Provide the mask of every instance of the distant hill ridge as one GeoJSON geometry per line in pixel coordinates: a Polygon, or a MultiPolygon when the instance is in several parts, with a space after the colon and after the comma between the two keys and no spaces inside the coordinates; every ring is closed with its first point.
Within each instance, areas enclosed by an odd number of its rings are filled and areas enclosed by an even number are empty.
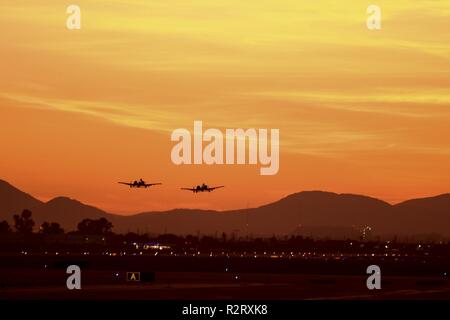
{"type": "Polygon", "coordinates": [[[339,194],[321,191],[304,191],[289,195],[277,201],[256,208],[222,211],[191,209],[177,209],[161,212],[145,212],[130,216],[123,216],[109,213],[97,208],[66,197],[58,197],[44,203],[21,191],[5,181],[0,180],[0,220],[11,220],[13,214],[19,213],[26,208],[32,210],[34,219],[39,226],[43,221],[58,222],[67,230],[74,230],[79,222],[85,218],[97,219],[103,216],[113,223],[115,232],[138,231],[156,233],[195,234],[199,232],[203,234],[232,233],[239,235],[288,235],[304,227],[327,227],[329,230],[352,227],[357,229],[366,226],[371,226],[375,234],[389,234],[410,235],[435,233],[450,237],[450,194],[444,194],[433,197],[410,200],[394,205],[375,198],[352,194],[339,194]]]}

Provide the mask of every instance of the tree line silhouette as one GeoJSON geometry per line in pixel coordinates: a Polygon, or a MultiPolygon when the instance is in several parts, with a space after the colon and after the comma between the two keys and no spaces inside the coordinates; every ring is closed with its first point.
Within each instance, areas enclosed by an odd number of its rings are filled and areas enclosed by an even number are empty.
{"type": "Polygon", "coordinates": [[[186,235],[164,234],[154,235],[129,232],[125,234],[117,234],[112,232],[113,224],[105,218],[93,219],[84,219],[78,223],[76,231],[65,232],[58,222],[43,222],[37,232],[33,232],[35,224],[30,210],[23,210],[21,214],[13,216],[14,224],[12,228],[7,221],[0,221],[0,250],[9,251],[24,247],[42,250],[59,249],[68,249],[81,251],[100,252],[107,250],[119,250],[140,252],[146,243],[149,247],[156,244],[166,245],[174,252],[195,252],[199,251],[232,252],[265,252],[269,254],[275,251],[289,253],[293,251],[315,254],[334,252],[382,254],[409,253],[413,255],[440,255],[449,256],[450,248],[450,241],[431,242],[427,245],[419,245],[415,242],[405,242],[373,240],[367,241],[350,239],[344,240],[314,239],[297,235],[278,237],[237,237],[233,234],[229,235],[224,233],[213,235],[186,235]]]}
{"type": "MultiPolygon", "coordinates": [[[[77,231],[74,233],[94,235],[107,235],[112,234],[113,224],[104,218],[101,218],[96,220],[90,219],[83,219],[77,226],[77,231]]],[[[14,227],[15,232],[22,235],[29,235],[33,234],[33,229],[35,225],[35,222],[32,218],[32,212],[26,208],[20,215],[17,214],[13,215],[14,227]]],[[[39,228],[38,233],[44,235],[60,235],[65,233],[64,229],[56,222],[43,222],[39,228]]],[[[0,221],[0,234],[4,234],[13,233],[13,230],[7,221],[0,221]]]]}

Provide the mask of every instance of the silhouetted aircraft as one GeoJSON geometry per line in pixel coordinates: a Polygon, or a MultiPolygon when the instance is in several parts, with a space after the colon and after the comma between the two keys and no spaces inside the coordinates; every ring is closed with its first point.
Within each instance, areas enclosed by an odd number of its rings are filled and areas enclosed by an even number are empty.
{"type": "Polygon", "coordinates": [[[146,184],[144,180],[140,179],[139,181],[134,181],[129,183],[123,182],[119,182],[117,183],[127,185],[131,188],[142,188],[140,187],[146,188],[150,187],[154,185],[160,185],[163,183],[152,183],[146,184]]]}
{"type": "Polygon", "coordinates": [[[219,188],[223,188],[224,186],[209,187],[205,184],[203,183],[200,187],[200,185],[195,186],[197,187],[189,188],[181,188],[181,190],[186,190],[191,191],[195,193],[202,192],[210,192],[214,190],[219,188]]]}

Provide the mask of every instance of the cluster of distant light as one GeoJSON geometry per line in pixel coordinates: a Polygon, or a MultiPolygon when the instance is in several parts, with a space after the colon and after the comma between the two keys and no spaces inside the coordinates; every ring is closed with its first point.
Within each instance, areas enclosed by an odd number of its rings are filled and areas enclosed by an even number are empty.
{"type": "Polygon", "coordinates": [[[152,244],[139,244],[135,242],[133,244],[136,250],[139,250],[140,248],[144,250],[151,250],[149,249],[158,250],[164,250],[171,249],[171,247],[167,245],[163,245],[158,243],[152,244]]]}
{"type": "MultiPolygon", "coordinates": [[[[290,252],[282,251],[230,251],[218,250],[213,251],[209,250],[203,252],[191,249],[182,251],[173,249],[171,246],[159,243],[130,243],[135,250],[130,251],[113,251],[95,252],[91,254],[99,254],[103,256],[151,256],[164,255],[162,256],[189,257],[230,257],[253,258],[280,258],[289,259],[293,258],[304,259],[333,259],[337,260],[349,258],[360,258],[375,257],[379,258],[394,257],[396,261],[402,257],[415,257],[417,255],[408,251],[410,253],[399,253],[400,250],[390,241],[386,241],[384,244],[375,246],[374,249],[383,249],[385,252],[360,253],[348,252],[344,253],[309,251],[290,252]]],[[[420,252],[420,256],[429,256],[428,250],[433,249],[431,244],[418,244],[414,247],[416,252],[420,252]]],[[[67,251],[60,253],[59,251],[51,252],[45,251],[43,255],[58,255],[62,254],[71,255],[71,252],[67,251]]],[[[355,249],[364,247],[365,243],[359,243],[349,242],[348,245],[355,249]]],[[[72,255],[90,255],[91,251],[84,251],[82,252],[73,252],[72,255]]],[[[19,254],[28,255],[29,251],[22,250],[19,254]]]]}
{"type": "MultiPolygon", "coordinates": [[[[224,252],[226,251],[216,252],[211,251],[203,253],[199,251],[193,252],[172,252],[160,253],[161,249],[157,249],[158,251],[145,252],[141,251],[137,252],[129,252],[125,251],[113,252],[107,251],[99,253],[100,255],[113,257],[120,256],[155,256],[160,255],[164,256],[185,257],[221,257],[260,258],[280,258],[289,259],[293,258],[308,259],[333,259],[337,260],[349,258],[375,257],[379,258],[390,257],[396,257],[396,259],[403,257],[413,257],[415,256],[407,253],[403,254],[399,253],[325,253],[312,251],[306,252],[279,252],[275,251],[269,252],[266,251],[262,252],[252,251],[254,252],[224,252]]],[[[44,255],[55,255],[57,256],[61,254],[70,255],[91,255],[91,252],[87,251],[81,252],[74,252],[72,253],[68,251],[61,253],[59,251],[53,252],[44,251],[44,255]]],[[[20,254],[24,255],[28,255],[29,251],[21,251],[20,254]]],[[[425,257],[429,255],[429,252],[424,252],[425,257]]]]}

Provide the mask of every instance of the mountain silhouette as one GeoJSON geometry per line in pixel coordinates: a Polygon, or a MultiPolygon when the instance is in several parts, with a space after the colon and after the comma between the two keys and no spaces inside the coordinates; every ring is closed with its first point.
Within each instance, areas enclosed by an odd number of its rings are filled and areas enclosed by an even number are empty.
{"type": "Polygon", "coordinates": [[[334,226],[338,227],[349,226],[361,227],[368,225],[378,225],[378,221],[382,219],[388,215],[389,204],[380,200],[364,196],[347,194],[338,194],[330,192],[314,191],[306,191],[290,195],[276,202],[247,211],[249,232],[262,232],[266,234],[274,233],[279,234],[285,234],[291,232],[300,226],[334,226]]]}
{"type": "Polygon", "coordinates": [[[408,200],[394,206],[394,211],[395,213],[392,218],[393,225],[397,226],[409,234],[426,233],[434,233],[446,235],[450,235],[450,195],[448,193],[432,197],[408,200]]]}
{"type": "Polygon", "coordinates": [[[113,214],[66,197],[58,197],[44,203],[21,191],[4,181],[0,181],[0,220],[11,220],[13,214],[19,213],[26,208],[32,210],[34,219],[39,226],[44,221],[60,223],[66,231],[75,230],[78,223],[85,218],[97,219],[103,216],[113,223],[115,232],[122,233],[130,231],[137,232],[188,234],[220,234],[224,232],[238,236],[253,235],[288,235],[308,227],[312,230],[322,229],[330,233],[329,237],[333,237],[333,230],[342,230],[351,228],[358,230],[369,225],[376,235],[397,235],[440,234],[446,236],[450,236],[450,193],[428,198],[410,200],[394,205],[368,196],[317,191],[305,191],[293,194],[272,203],[255,208],[224,211],[189,209],[177,209],[159,212],[146,212],[128,216],[113,214]]]}
{"type": "Polygon", "coordinates": [[[32,208],[33,218],[39,226],[43,221],[52,222],[58,222],[67,230],[71,230],[76,229],[77,224],[82,220],[88,218],[93,219],[97,219],[104,217],[108,219],[111,219],[115,216],[92,206],[86,205],[76,200],[65,197],[57,197],[45,203],[42,203],[32,208]]]}
{"type": "Polygon", "coordinates": [[[4,180],[0,180],[0,220],[10,220],[13,214],[20,214],[21,211],[26,208],[33,208],[43,203],[30,195],[26,193],[21,191],[10,184],[4,180]]]}

